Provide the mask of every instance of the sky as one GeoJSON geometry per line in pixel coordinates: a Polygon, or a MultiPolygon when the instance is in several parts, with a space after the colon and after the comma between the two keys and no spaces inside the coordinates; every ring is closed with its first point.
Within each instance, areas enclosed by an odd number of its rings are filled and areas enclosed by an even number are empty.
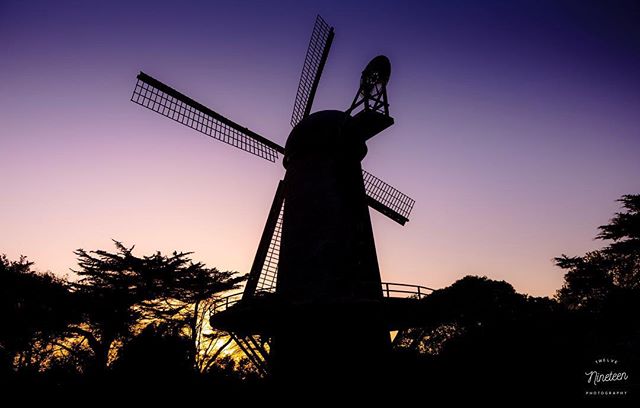
{"type": "Polygon", "coordinates": [[[285,175],[281,162],[273,164],[209,138],[130,102],[136,76],[140,69],[237,122],[284,146],[290,129],[289,121],[308,40],[317,12],[335,29],[335,38],[312,110],[346,109],[356,93],[361,69],[377,54],[387,55],[393,64],[388,93],[394,125],[368,142],[369,153],[362,163],[365,168],[417,201],[408,224],[403,227],[371,211],[383,281],[419,284],[440,289],[469,274],[509,281],[519,292],[542,296],[553,295],[562,283],[563,272],[552,261],[561,254],[579,255],[605,244],[594,239],[598,226],[606,223],[619,208],[616,198],[640,191],[640,6],[634,1],[379,1],[268,2],[230,1],[111,1],[1,1],[0,13],[0,251],[13,259],[26,254],[38,270],[65,275],[76,265],[74,249],[113,249],[111,238],[136,247],[136,254],[194,250],[193,258],[224,270],[249,271],[277,183],[285,175]]]}

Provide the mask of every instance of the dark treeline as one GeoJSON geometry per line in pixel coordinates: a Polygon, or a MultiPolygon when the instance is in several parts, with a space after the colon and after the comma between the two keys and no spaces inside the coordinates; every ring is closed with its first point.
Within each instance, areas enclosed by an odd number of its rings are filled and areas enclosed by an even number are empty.
{"type": "MultiPolygon", "coordinates": [[[[564,274],[564,284],[551,299],[518,294],[509,283],[470,275],[426,297],[422,302],[423,327],[396,333],[386,381],[390,389],[428,396],[475,396],[486,399],[515,395],[528,398],[601,398],[584,394],[608,388],[626,392],[624,399],[637,395],[640,358],[640,195],[626,195],[620,199],[623,209],[598,231],[597,239],[604,240],[604,248],[579,256],[561,255],[554,260],[564,274]],[[595,384],[588,379],[590,372],[625,372],[629,379],[595,384]]],[[[139,387],[140,383],[225,390],[265,388],[265,381],[237,349],[228,346],[232,339],[208,326],[208,309],[212,301],[226,292],[239,287],[245,276],[209,267],[190,259],[191,253],[155,254],[139,257],[128,247],[115,241],[115,252],[77,250],[78,266],[73,279],[63,279],[52,274],[34,272],[32,263],[24,257],[14,260],[0,258],[0,372],[6,385],[65,389],[79,385],[91,388],[114,384],[139,387]]]]}
{"type": "Polygon", "coordinates": [[[640,211],[640,195],[625,195],[620,200],[624,211],[615,214],[608,224],[600,227],[597,239],[607,241],[609,245],[581,256],[561,255],[553,260],[565,272],[564,283],[553,298],[532,297],[519,294],[506,282],[468,276],[443,289],[434,292],[424,300],[425,326],[401,332],[394,342],[401,358],[399,385],[415,389],[419,383],[428,384],[435,394],[492,399],[507,396],[519,396],[517,400],[543,398],[550,402],[559,399],[611,398],[636,399],[639,391],[640,359],[640,211]],[[587,374],[594,370],[606,374],[610,372],[626,372],[629,380],[597,384],[589,383],[587,374]],[[585,395],[586,392],[604,390],[624,391],[623,395],[585,395]]]}
{"type": "Polygon", "coordinates": [[[189,253],[175,252],[167,257],[159,252],[148,256],[136,257],[133,250],[116,241],[116,252],[76,250],[78,266],[76,279],[62,279],[50,273],[43,274],[33,271],[31,262],[24,257],[12,262],[5,256],[0,257],[0,305],[3,318],[0,335],[0,368],[4,382],[18,386],[34,385],[64,387],[79,384],[90,387],[116,383],[126,386],[132,378],[139,387],[142,383],[177,386],[198,380],[204,376],[219,377],[219,381],[240,381],[256,375],[246,362],[221,353],[221,345],[228,341],[223,334],[210,329],[207,321],[208,307],[216,295],[236,288],[246,278],[234,272],[219,271],[192,260],[189,253]]]}

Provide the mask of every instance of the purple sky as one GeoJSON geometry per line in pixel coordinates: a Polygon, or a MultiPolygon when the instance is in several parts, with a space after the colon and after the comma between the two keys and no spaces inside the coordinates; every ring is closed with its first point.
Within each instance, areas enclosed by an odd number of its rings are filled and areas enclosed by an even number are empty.
{"type": "Polygon", "coordinates": [[[577,255],[603,244],[593,240],[597,226],[605,223],[619,207],[615,201],[622,193],[640,193],[640,7],[636,2],[528,1],[344,2],[197,2],[28,2],[3,0],[0,5],[0,250],[12,258],[27,254],[39,269],[64,274],[75,265],[73,249],[111,248],[110,238],[137,245],[139,252],[187,250],[209,265],[246,272],[250,266],[282,168],[215,141],[129,102],[137,72],[141,69],[217,111],[279,143],[284,144],[302,63],[316,12],[336,28],[336,36],[313,109],[346,109],[357,90],[360,71],[375,54],[387,54],[393,65],[388,91],[395,125],[370,141],[364,167],[418,201],[406,228],[372,212],[383,280],[442,287],[469,273],[507,280],[521,292],[550,296],[562,283],[562,273],[551,260],[562,253],[577,255]]]}

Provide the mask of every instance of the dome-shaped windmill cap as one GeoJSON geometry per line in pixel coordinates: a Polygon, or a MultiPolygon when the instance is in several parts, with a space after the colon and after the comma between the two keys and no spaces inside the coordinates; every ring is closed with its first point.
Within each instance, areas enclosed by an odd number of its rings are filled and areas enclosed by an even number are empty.
{"type": "Polygon", "coordinates": [[[389,80],[391,71],[391,65],[389,59],[383,55],[379,55],[372,59],[363,70],[361,78],[361,85],[370,89],[378,84],[383,86],[387,84],[389,80]]]}

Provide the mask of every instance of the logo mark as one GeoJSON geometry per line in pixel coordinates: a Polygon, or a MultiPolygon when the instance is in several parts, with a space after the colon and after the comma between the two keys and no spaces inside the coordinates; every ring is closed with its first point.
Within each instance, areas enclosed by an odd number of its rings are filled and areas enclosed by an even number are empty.
{"type": "Polygon", "coordinates": [[[594,360],[591,367],[584,372],[586,385],[584,395],[591,397],[626,397],[628,394],[628,387],[629,375],[618,359],[605,357],[594,360]]]}

